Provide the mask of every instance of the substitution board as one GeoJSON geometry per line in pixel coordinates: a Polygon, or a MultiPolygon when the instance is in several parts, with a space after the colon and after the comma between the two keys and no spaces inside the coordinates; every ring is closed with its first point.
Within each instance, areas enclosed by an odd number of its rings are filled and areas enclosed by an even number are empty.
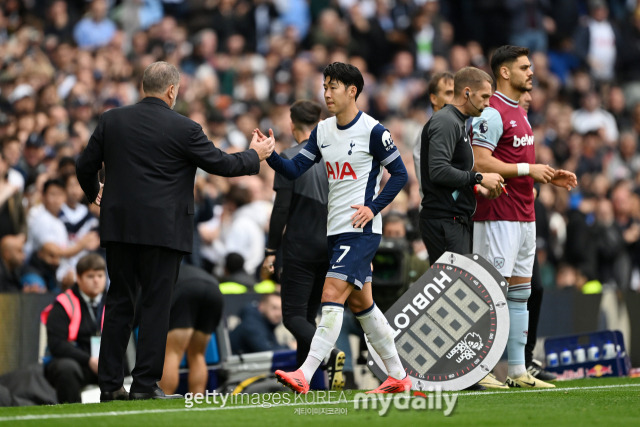
{"type": "MultiPolygon", "coordinates": [[[[428,390],[435,387],[450,391],[465,389],[485,377],[497,364],[505,349],[509,331],[509,315],[506,302],[507,282],[493,266],[479,255],[462,255],[445,252],[420,279],[413,284],[390,308],[385,315],[394,332],[394,338],[402,363],[412,381],[414,390],[428,390]]],[[[379,356],[367,341],[369,353],[368,366],[377,378],[383,381],[387,378],[386,370],[379,356]]]]}

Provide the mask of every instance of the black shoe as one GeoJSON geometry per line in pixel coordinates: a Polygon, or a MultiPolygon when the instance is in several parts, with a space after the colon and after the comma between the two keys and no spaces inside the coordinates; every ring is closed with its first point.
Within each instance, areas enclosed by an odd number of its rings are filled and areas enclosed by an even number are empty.
{"type": "Polygon", "coordinates": [[[331,351],[327,364],[328,388],[330,390],[340,391],[344,389],[345,382],[342,371],[345,363],[345,352],[334,347],[331,351]]]}
{"type": "Polygon", "coordinates": [[[464,391],[482,391],[486,390],[486,387],[483,386],[477,383],[476,383],[464,389],[464,391]]]}
{"type": "Polygon", "coordinates": [[[124,388],[124,387],[119,388],[121,389],[111,392],[101,392],[100,395],[100,402],[105,402],[119,400],[128,400],[129,398],[129,394],[124,388]]]}
{"type": "Polygon", "coordinates": [[[151,392],[132,392],[128,395],[130,400],[138,400],[159,399],[184,399],[184,396],[180,394],[176,394],[166,395],[160,388],[156,386],[151,392]]]}
{"type": "Polygon", "coordinates": [[[527,366],[527,370],[531,376],[542,381],[553,381],[557,379],[556,375],[543,369],[540,363],[536,360],[532,360],[532,362],[527,366]]]}

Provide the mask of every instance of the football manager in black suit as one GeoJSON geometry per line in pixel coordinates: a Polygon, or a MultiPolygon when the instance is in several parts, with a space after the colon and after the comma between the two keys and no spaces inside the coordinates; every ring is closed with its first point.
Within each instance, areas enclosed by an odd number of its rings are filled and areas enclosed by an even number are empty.
{"type": "Polygon", "coordinates": [[[230,155],[219,150],[205,135],[200,125],[173,111],[178,93],[180,76],[176,67],[165,62],[157,62],[148,66],[143,74],[142,87],[145,98],[135,105],[112,109],[103,114],[88,144],[77,161],[77,177],[88,199],[101,206],[101,244],[106,247],[107,267],[111,282],[107,297],[98,372],[102,401],[133,399],[167,398],[156,383],[162,376],[172,294],[183,255],[192,251],[194,202],[193,191],[196,167],[221,176],[257,175],[262,161],[275,149],[273,139],[259,142],[255,136],[247,151],[230,155]],[[130,394],[123,387],[123,361],[133,322],[136,288],[141,287],[141,308],[136,360],[130,394]],[[99,184],[98,175],[104,161],[105,185],[99,184]]]}

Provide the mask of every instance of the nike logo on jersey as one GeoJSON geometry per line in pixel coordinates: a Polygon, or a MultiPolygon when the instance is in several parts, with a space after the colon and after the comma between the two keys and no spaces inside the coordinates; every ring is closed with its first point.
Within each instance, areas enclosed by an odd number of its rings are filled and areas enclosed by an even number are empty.
{"type": "Polygon", "coordinates": [[[521,137],[523,138],[518,138],[518,137],[514,135],[513,146],[514,148],[522,147],[535,144],[534,143],[534,136],[532,135],[525,135],[521,137]]]}
{"type": "Polygon", "coordinates": [[[330,146],[332,144],[326,144],[328,145],[321,144],[320,148],[321,147],[322,148],[326,148],[330,146]]]}
{"type": "Polygon", "coordinates": [[[344,265],[332,265],[332,269],[335,269],[344,267],[344,265]]]}

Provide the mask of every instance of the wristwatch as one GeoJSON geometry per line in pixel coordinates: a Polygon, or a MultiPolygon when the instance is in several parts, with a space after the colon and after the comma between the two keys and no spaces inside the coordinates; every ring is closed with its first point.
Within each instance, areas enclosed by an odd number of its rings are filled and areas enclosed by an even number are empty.
{"type": "Polygon", "coordinates": [[[483,175],[481,173],[477,172],[475,174],[475,181],[478,185],[479,184],[481,183],[483,179],[483,175]]]}

